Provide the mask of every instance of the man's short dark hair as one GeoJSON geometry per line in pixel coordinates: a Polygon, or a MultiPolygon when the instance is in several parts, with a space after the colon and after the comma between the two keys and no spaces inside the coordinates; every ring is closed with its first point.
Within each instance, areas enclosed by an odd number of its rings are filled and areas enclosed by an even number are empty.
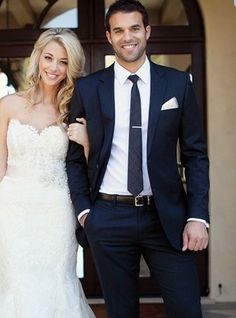
{"type": "Polygon", "coordinates": [[[109,23],[110,17],[116,13],[121,12],[126,13],[137,12],[141,13],[143,22],[145,28],[149,25],[149,21],[148,14],[145,8],[139,1],[133,0],[118,0],[110,6],[106,14],[105,20],[105,24],[106,30],[110,32],[110,25],[109,23]]]}

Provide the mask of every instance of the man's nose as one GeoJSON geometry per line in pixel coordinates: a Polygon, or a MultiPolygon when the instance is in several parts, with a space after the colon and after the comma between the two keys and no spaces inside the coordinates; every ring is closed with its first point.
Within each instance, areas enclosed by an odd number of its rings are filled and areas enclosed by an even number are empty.
{"type": "Polygon", "coordinates": [[[128,42],[129,41],[131,40],[132,36],[129,30],[128,30],[124,32],[124,40],[128,42]]]}

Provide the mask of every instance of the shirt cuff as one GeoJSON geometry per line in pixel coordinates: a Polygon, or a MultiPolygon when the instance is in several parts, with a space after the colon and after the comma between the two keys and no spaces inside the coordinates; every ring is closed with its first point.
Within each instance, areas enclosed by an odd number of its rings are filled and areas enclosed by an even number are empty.
{"type": "Polygon", "coordinates": [[[87,210],[84,210],[78,214],[78,218],[77,216],[79,223],[81,218],[81,217],[86,214],[90,212],[90,209],[85,209],[87,210]]]}
{"type": "Polygon", "coordinates": [[[209,229],[209,223],[204,220],[205,219],[194,218],[190,218],[186,220],[188,221],[187,222],[191,221],[195,221],[204,223],[207,229],[208,227],[209,229]]]}

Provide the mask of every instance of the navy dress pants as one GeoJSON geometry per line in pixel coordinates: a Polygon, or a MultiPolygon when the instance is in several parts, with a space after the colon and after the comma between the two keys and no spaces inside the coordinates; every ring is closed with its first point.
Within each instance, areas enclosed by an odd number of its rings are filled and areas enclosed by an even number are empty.
{"type": "Polygon", "coordinates": [[[109,318],[139,318],[139,300],[138,289],[140,258],[142,254],[150,270],[152,276],[158,283],[164,302],[167,314],[169,318],[202,318],[200,300],[199,283],[192,252],[183,252],[175,249],[171,246],[164,233],[155,206],[136,207],[132,205],[102,200],[97,200],[92,208],[85,222],[85,231],[87,235],[97,271],[103,292],[109,318]]]}

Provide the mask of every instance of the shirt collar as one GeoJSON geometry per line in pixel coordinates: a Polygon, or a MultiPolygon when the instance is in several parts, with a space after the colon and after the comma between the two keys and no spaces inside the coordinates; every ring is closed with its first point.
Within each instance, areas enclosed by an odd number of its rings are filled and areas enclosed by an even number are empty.
{"type": "MultiPolygon", "coordinates": [[[[120,85],[123,85],[127,79],[129,75],[133,74],[131,73],[126,69],[120,65],[116,60],[114,66],[115,78],[119,81],[120,85]]],[[[141,67],[139,68],[135,74],[139,76],[139,77],[143,82],[147,84],[149,80],[150,76],[150,63],[147,57],[146,57],[145,61],[141,67]]]]}

